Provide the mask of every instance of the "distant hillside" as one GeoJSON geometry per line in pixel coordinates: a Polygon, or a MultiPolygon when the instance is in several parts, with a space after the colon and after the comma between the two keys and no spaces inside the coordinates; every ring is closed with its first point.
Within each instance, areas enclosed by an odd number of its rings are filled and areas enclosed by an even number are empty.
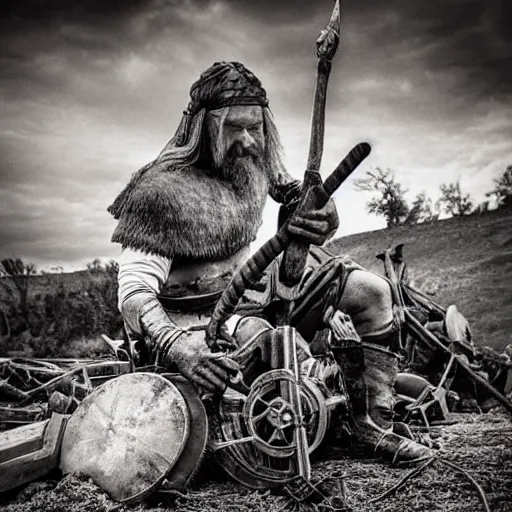
{"type": "MultiPolygon", "coordinates": [[[[447,219],[428,224],[400,227],[352,235],[331,242],[336,251],[349,254],[367,269],[383,274],[382,263],[375,258],[376,254],[399,243],[405,243],[404,254],[414,286],[431,295],[433,299],[443,305],[456,304],[470,322],[476,343],[502,350],[512,339],[512,209],[489,212],[479,215],[447,219]]],[[[79,320],[82,326],[77,331],[85,338],[95,324],[95,337],[101,332],[115,333],[121,323],[117,312],[115,275],[106,276],[103,272],[96,273],[85,270],[71,273],[52,274],[31,277],[29,304],[33,305],[32,327],[47,322],[43,332],[47,338],[66,338],[65,333],[77,330],[75,323],[79,320]],[[65,290],[65,297],[48,302],[47,295],[59,297],[59,289],[65,290]],[[56,336],[63,329],[63,335],[56,336]]],[[[0,285],[0,308],[7,312],[12,301],[8,287],[0,285]]],[[[42,344],[38,337],[32,343],[36,349],[42,344]]],[[[11,317],[11,327],[16,331],[16,318],[11,317]]],[[[38,329],[31,328],[35,336],[43,336],[38,329]]],[[[19,338],[20,346],[26,344],[19,338]]]]}
{"type": "Polygon", "coordinates": [[[376,254],[399,243],[405,243],[404,254],[414,286],[430,294],[435,301],[443,305],[456,304],[458,308],[469,320],[476,343],[502,350],[512,339],[512,209],[506,209],[470,216],[441,220],[433,223],[398,227],[353,235],[335,240],[330,245],[337,251],[347,254],[371,271],[383,274],[383,264],[375,258],[376,254]]]}
{"type": "MultiPolygon", "coordinates": [[[[68,292],[78,292],[82,290],[85,284],[90,282],[91,278],[97,281],[102,281],[102,274],[98,273],[96,275],[86,270],[81,270],[67,273],[52,273],[41,275],[30,276],[31,283],[29,289],[29,301],[40,295],[43,295],[57,288],[62,285],[68,292]]],[[[5,294],[8,293],[8,289],[5,285],[0,288],[0,306],[6,298],[5,294]]],[[[4,277],[5,281],[9,281],[9,277],[4,277]]]]}

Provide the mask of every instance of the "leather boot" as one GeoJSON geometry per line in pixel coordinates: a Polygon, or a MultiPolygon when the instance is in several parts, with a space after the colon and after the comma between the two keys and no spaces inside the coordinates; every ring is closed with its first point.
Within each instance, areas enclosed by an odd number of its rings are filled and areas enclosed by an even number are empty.
{"type": "Polygon", "coordinates": [[[434,453],[428,448],[410,439],[401,436],[393,432],[392,412],[393,404],[393,385],[396,374],[396,356],[385,349],[366,351],[369,361],[365,361],[366,354],[360,341],[352,340],[346,342],[342,341],[333,343],[332,352],[342,372],[351,404],[351,427],[354,444],[369,454],[378,455],[393,462],[416,459],[430,456],[434,453]]]}
{"type": "Polygon", "coordinates": [[[394,353],[385,348],[374,345],[363,343],[363,350],[365,366],[363,375],[368,391],[368,404],[369,414],[372,420],[381,428],[387,430],[393,427],[393,413],[395,401],[393,391],[396,378],[398,371],[398,356],[394,353]]]}

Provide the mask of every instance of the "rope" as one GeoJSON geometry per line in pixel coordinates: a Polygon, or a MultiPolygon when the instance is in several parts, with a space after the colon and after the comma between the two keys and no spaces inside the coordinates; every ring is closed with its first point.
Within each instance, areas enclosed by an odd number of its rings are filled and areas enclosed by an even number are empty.
{"type": "Polygon", "coordinates": [[[425,461],[422,465],[412,470],[399,480],[399,482],[383,493],[371,499],[368,503],[375,503],[381,500],[399,490],[407,481],[421,473],[436,461],[449,467],[455,471],[460,473],[465,476],[476,489],[484,507],[486,512],[491,512],[486,496],[482,488],[468,472],[459,466],[451,462],[436,456],[432,456],[425,461]]]}
{"type": "Polygon", "coordinates": [[[490,508],[486,497],[484,492],[482,488],[467,471],[453,463],[449,461],[439,458],[438,460],[443,464],[462,474],[473,484],[476,489],[483,504],[486,512],[490,512],[490,508]]]}
{"type": "Polygon", "coordinates": [[[403,477],[401,478],[399,482],[389,489],[383,493],[373,498],[368,502],[375,503],[381,500],[400,489],[407,481],[420,473],[425,469],[429,467],[436,459],[436,457],[431,457],[419,467],[415,468],[403,477]]]}

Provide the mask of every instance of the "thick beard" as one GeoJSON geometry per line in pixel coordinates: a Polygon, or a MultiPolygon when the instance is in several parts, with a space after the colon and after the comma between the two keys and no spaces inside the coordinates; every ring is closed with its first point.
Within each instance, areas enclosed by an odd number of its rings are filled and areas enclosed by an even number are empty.
{"type": "Polygon", "coordinates": [[[246,152],[242,154],[238,151],[230,151],[224,160],[223,165],[217,170],[219,177],[231,183],[234,189],[239,195],[244,196],[251,194],[251,190],[255,180],[263,178],[268,179],[266,167],[263,156],[256,151],[246,152]]]}

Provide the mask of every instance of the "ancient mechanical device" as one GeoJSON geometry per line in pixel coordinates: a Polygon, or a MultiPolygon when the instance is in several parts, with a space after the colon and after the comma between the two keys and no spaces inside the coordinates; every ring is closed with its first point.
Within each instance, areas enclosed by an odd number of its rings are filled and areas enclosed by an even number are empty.
{"type": "Polygon", "coordinates": [[[234,359],[240,361],[242,369],[238,378],[222,397],[215,412],[217,423],[211,434],[211,446],[217,460],[230,476],[239,482],[250,487],[263,489],[284,485],[298,479],[310,480],[310,471],[309,455],[321,444],[330,423],[332,410],[346,406],[347,400],[341,388],[337,394],[329,391],[315,379],[303,374],[298,356],[297,333],[293,328],[286,326],[271,330],[264,330],[231,355],[234,359]],[[268,370],[258,375],[252,370],[263,364],[269,366],[268,370]]]}
{"type": "MultiPolygon", "coordinates": [[[[251,284],[259,282],[263,273],[272,264],[276,267],[277,258],[282,254],[274,287],[270,287],[268,301],[277,305],[274,311],[276,330],[270,331],[272,339],[262,343],[256,336],[230,356],[243,363],[243,370],[237,382],[233,383],[236,392],[225,394],[218,407],[219,424],[215,431],[213,446],[217,459],[231,476],[250,487],[260,488],[287,485],[296,480],[309,483],[311,475],[309,455],[323,441],[333,407],[347,402],[342,390],[337,396],[327,396],[326,389],[321,389],[316,381],[303,375],[298,358],[297,341],[298,334],[290,325],[291,304],[303,293],[300,283],[309,249],[309,245],[295,243],[289,236],[286,220],[277,233],[254,254],[233,277],[217,303],[206,331],[206,342],[213,350],[222,348],[219,341],[223,336],[223,325],[236,309],[240,300],[251,284]],[[251,378],[255,368],[260,369],[259,376],[251,378]],[[263,372],[259,361],[267,365],[263,372]]],[[[317,69],[308,160],[301,189],[295,210],[288,213],[292,216],[296,210],[324,207],[333,193],[369,154],[371,149],[369,144],[363,143],[356,145],[324,182],[319,173],[323,150],[327,88],[332,60],[338,47],[340,27],[340,8],[338,0],[327,25],[317,39],[317,69]]]]}

